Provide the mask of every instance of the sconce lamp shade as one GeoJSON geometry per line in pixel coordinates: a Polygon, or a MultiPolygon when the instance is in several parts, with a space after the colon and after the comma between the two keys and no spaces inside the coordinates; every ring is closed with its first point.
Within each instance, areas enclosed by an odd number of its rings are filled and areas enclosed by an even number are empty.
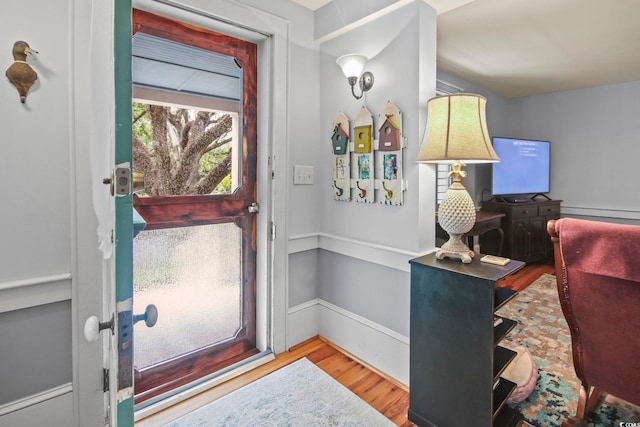
{"type": "Polygon", "coordinates": [[[492,163],[500,160],[493,149],[487,127],[486,120],[486,98],[473,94],[453,94],[433,98],[428,101],[428,124],[424,143],[418,154],[417,161],[424,163],[441,163],[450,164],[458,161],[464,163],[492,163]]]}
{"type": "Polygon", "coordinates": [[[366,63],[368,59],[366,56],[355,54],[347,54],[337,58],[336,62],[341,68],[344,74],[347,78],[352,77],[360,77],[363,72],[366,63]]]}

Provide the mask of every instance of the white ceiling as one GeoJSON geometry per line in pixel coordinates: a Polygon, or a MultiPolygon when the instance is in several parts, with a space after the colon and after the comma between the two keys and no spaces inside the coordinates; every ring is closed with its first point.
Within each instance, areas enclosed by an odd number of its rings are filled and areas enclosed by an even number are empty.
{"type": "Polygon", "coordinates": [[[312,10],[316,10],[321,7],[330,2],[332,0],[290,0],[308,8],[312,10]]]}
{"type": "MultiPolygon", "coordinates": [[[[437,44],[439,69],[506,97],[515,97],[640,80],[640,0],[426,0],[438,10],[437,44]]],[[[293,0],[315,11],[331,0],[293,0]]]]}

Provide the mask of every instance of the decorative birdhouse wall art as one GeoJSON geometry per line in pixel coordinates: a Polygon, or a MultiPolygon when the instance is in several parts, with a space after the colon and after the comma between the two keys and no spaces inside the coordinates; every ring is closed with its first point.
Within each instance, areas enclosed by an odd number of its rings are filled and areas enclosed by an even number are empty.
{"type": "Polygon", "coordinates": [[[380,184],[380,195],[379,200],[381,204],[399,206],[403,204],[403,193],[406,188],[405,182],[403,178],[403,149],[405,145],[402,133],[402,114],[398,107],[392,102],[389,102],[385,105],[383,113],[379,120],[383,122],[379,130],[378,151],[378,163],[380,166],[378,172],[380,184]]]}
{"type": "Polygon", "coordinates": [[[27,95],[30,89],[34,84],[38,78],[37,74],[27,62],[27,55],[32,55],[38,52],[30,48],[30,46],[25,41],[15,41],[12,52],[14,61],[5,72],[6,76],[11,83],[17,88],[21,103],[25,103],[27,95]]]}
{"type": "Polygon", "coordinates": [[[403,203],[403,194],[407,187],[406,182],[403,177],[403,149],[407,146],[402,131],[402,113],[394,103],[388,101],[378,119],[380,124],[378,139],[375,139],[374,120],[369,110],[362,106],[354,120],[353,131],[350,135],[349,119],[341,112],[334,121],[331,135],[333,166],[333,177],[332,181],[334,199],[340,201],[351,201],[351,190],[355,191],[352,199],[359,203],[374,204],[377,198],[380,204],[400,207],[403,203]]]}
{"type": "Polygon", "coordinates": [[[393,116],[389,117],[385,117],[384,122],[379,130],[379,151],[395,151],[400,149],[400,130],[399,125],[395,123],[393,116]]]}
{"type": "Polygon", "coordinates": [[[349,120],[344,113],[340,113],[333,122],[333,132],[331,137],[333,157],[333,196],[335,201],[351,201],[351,192],[350,157],[351,155],[349,133],[350,125],[349,120]]]}
{"type": "Polygon", "coordinates": [[[334,129],[331,139],[332,139],[333,151],[334,155],[342,155],[346,154],[349,150],[349,134],[348,130],[345,130],[341,124],[337,124],[334,129]]]}
{"type": "Polygon", "coordinates": [[[362,126],[355,126],[354,130],[355,138],[355,153],[370,153],[372,150],[372,125],[366,125],[362,126]]]}
{"type": "Polygon", "coordinates": [[[355,177],[356,193],[355,198],[356,202],[365,203],[375,203],[375,164],[373,148],[373,118],[370,112],[363,106],[356,116],[354,123],[355,146],[356,168],[355,177]]]}

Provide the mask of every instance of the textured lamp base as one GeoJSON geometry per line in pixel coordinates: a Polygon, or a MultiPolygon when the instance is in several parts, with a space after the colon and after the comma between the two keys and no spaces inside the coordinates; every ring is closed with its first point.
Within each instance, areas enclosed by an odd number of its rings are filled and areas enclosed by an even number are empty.
{"type": "Polygon", "coordinates": [[[442,246],[436,253],[435,257],[439,260],[446,258],[444,257],[459,259],[464,263],[471,263],[475,253],[469,249],[467,245],[462,242],[461,238],[462,234],[450,234],[450,239],[445,243],[442,246]]]}
{"type": "Polygon", "coordinates": [[[438,221],[440,225],[449,235],[449,240],[444,244],[436,254],[436,258],[440,260],[446,257],[451,258],[459,259],[464,263],[471,263],[474,253],[462,240],[461,237],[473,228],[476,219],[475,206],[470,196],[460,181],[460,178],[466,174],[459,169],[463,166],[460,162],[452,165],[453,172],[451,174],[454,180],[446,192],[445,197],[438,210],[438,221]]]}

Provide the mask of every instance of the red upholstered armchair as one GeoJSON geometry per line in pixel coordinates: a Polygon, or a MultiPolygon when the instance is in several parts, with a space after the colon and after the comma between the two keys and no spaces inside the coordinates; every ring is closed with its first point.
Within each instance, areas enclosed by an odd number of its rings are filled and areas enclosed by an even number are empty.
{"type": "Polygon", "coordinates": [[[574,369],[582,384],[580,392],[576,416],[564,422],[563,426],[573,425],[586,418],[598,402],[602,391],[640,406],[640,226],[634,226],[564,218],[548,222],[547,230],[554,244],[556,273],[560,303],[571,332],[574,369]]]}

